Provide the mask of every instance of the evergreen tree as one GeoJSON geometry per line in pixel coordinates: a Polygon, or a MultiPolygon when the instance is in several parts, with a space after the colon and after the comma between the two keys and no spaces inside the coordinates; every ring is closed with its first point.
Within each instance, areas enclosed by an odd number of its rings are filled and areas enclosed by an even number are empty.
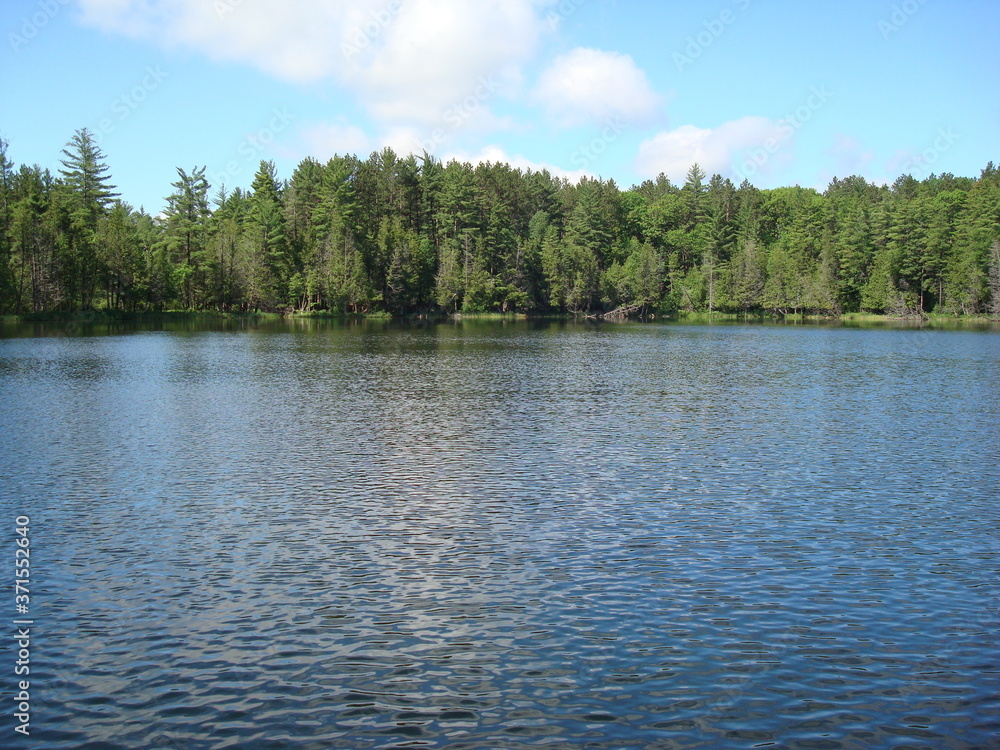
{"type": "Polygon", "coordinates": [[[137,294],[142,273],[141,241],[139,235],[139,230],[133,210],[129,205],[118,201],[113,207],[107,216],[102,218],[98,230],[98,236],[100,243],[102,265],[106,274],[105,284],[106,304],[108,308],[135,311],[140,301],[137,294]]]}
{"type": "Polygon", "coordinates": [[[897,264],[896,251],[892,248],[887,247],[877,252],[875,257],[873,266],[866,282],[861,291],[860,305],[861,309],[878,313],[893,312],[899,311],[903,305],[903,299],[895,284],[897,264]]]}
{"type": "Polygon", "coordinates": [[[218,191],[214,200],[216,207],[209,223],[208,238],[206,249],[212,274],[209,286],[214,304],[220,310],[229,311],[240,308],[245,288],[245,277],[240,264],[243,244],[242,229],[248,210],[248,199],[240,187],[228,194],[223,185],[218,191]]]}
{"type": "Polygon", "coordinates": [[[663,292],[664,276],[664,266],[662,258],[649,242],[639,245],[629,256],[624,266],[628,294],[627,303],[642,305],[642,315],[645,316],[650,308],[655,309],[659,308],[663,292]]]}
{"type": "Polygon", "coordinates": [[[578,189],[578,199],[570,215],[558,265],[561,275],[560,283],[566,308],[573,313],[586,312],[600,299],[600,256],[610,243],[610,233],[599,211],[599,196],[594,182],[583,180],[578,189]]]}
{"type": "Polygon", "coordinates": [[[196,290],[200,295],[205,294],[207,281],[205,265],[210,213],[208,198],[209,185],[205,177],[205,167],[195,168],[190,175],[178,166],[179,180],[171,184],[176,190],[167,198],[168,204],[166,212],[165,241],[173,269],[174,287],[182,292],[184,306],[192,310],[196,305],[195,296],[196,290]]]}
{"type": "Polygon", "coordinates": [[[1000,318],[1000,239],[991,246],[989,265],[989,282],[991,306],[991,313],[994,318],[1000,318]]]}
{"type": "Polygon", "coordinates": [[[60,261],[58,253],[60,231],[53,207],[53,180],[50,174],[35,167],[22,166],[13,179],[11,228],[10,235],[13,269],[15,273],[12,310],[38,312],[56,309],[63,300],[60,261]]]}
{"type": "Polygon", "coordinates": [[[0,137],[0,313],[9,313],[18,311],[20,302],[14,281],[14,274],[12,252],[13,190],[13,164],[7,157],[8,143],[0,137]]]}
{"type": "Polygon", "coordinates": [[[288,309],[359,313],[377,309],[399,314],[439,310],[555,311],[586,312],[602,306],[636,305],[647,310],[837,313],[862,309],[898,314],[936,310],[966,314],[993,310],[1000,295],[1000,170],[990,163],[977,179],[935,174],[919,182],[908,175],[881,189],[857,176],[833,180],[824,193],[798,187],[759,190],[745,180],[739,187],[694,165],[679,188],[663,175],[622,192],[613,181],[585,178],[574,184],[545,172],[522,171],[505,164],[440,163],[430,155],[401,157],[386,148],[365,158],[338,155],[324,164],[305,158],[286,184],[278,180],[273,163],[261,162],[250,190],[220,190],[210,211],[203,168],[179,172],[162,219],[116,202],[102,154],[87,130],[80,130],[67,145],[59,178],[35,167],[14,169],[0,140],[0,311],[72,310],[101,304],[118,309],[212,308],[225,310],[288,309]]]}
{"type": "Polygon", "coordinates": [[[285,230],[285,220],[275,166],[272,161],[262,161],[253,181],[245,227],[245,247],[244,260],[249,306],[254,309],[277,309],[288,303],[289,266],[285,230]]]}
{"type": "Polygon", "coordinates": [[[118,197],[108,175],[109,168],[104,162],[105,157],[87,128],[77,130],[63,151],[61,176],[67,192],[65,203],[68,223],[61,254],[66,277],[67,303],[71,308],[78,305],[86,309],[93,306],[94,294],[99,273],[97,238],[98,222],[107,212],[113,200],[118,197]]]}
{"type": "Polygon", "coordinates": [[[964,213],[966,193],[960,190],[952,190],[939,193],[930,202],[926,240],[923,246],[923,253],[920,260],[923,274],[922,297],[929,296],[929,300],[921,303],[921,309],[928,310],[945,303],[944,289],[946,273],[949,257],[952,253],[955,233],[964,213]]]}
{"type": "Polygon", "coordinates": [[[62,178],[78,200],[78,208],[85,213],[88,226],[95,230],[98,218],[106,213],[119,194],[114,192],[115,186],[110,184],[109,168],[104,162],[105,156],[98,146],[89,130],[85,128],[77,131],[62,152],[65,158],[61,162],[65,169],[60,171],[62,178]]]}
{"type": "Polygon", "coordinates": [[[324,166],[312,158],[306,158],[296,167],[285,193],[283,203],[291,277],[289,283],[289,297],[299,311],[311,309],[314,303],[313,295],[309,290],[310,270],[315,267],[318,244],[313,218],[322,199],[324,166]]]}
{"type": "Polygon", "coordinates": [[[751,241],[743,244],[734,256],[729,269],[729,297],[732,307],[747,315],[752,311],[761,308],[766,280],[766,259],[759,250],[756,242],[751,241]]]}

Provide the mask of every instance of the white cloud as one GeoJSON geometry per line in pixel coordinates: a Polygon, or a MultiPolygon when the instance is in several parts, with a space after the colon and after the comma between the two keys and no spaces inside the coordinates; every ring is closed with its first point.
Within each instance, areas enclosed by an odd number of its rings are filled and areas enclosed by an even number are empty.
{"type": "Polygon", "coordinates": [[[662,172],[675,181],[680,181],[696,161],[707,174],[718,173],[740,183],[744,177],[752,181],[757,174],[773,172],[777,167],[786,165],[792,156],[789,142],[794,134],[793,130],[780,122],[763,117],[749,116],[728,122],[714,129],[701,128],[691,125],[684,125],[672,130],[661,132],[641,144],[636,162],[636,170],[641,174],[652,177],[662,172]]]}
{"type": "Polygon", "coordinates": [[[533,54],[544,24],[531,0],[512,0],[472,3],[467,0],[410,0],[400,9],[398,17],[386,30],[385,44],[357,76],[359,91],[375,117],[384,121],[416,120],[428,124],[438,124],[449,110],[475,100],[485,113],[495,97],[510,94],[520,77],[519,69],[533,54]]]}
{"type": "Polygon", "coordinates": [[[482,106],[477,118],[488,124],[489,100],[510,90],[520,79],[520,66],[532,56],[546,23],[535,0],[490,0],[474,3],[463,0],[170,0],[80,0],[83,22],[107,31],[166,44],[192,47],[212,58],[247,63],[276,78],[302,83],[332,79],[354,91],[376,119],[384,123],[418,122],[430,126],[442,120],[450,109],[476,97],[482,106]]]}
{"type": "Polygon", "coordinates": [[[652,117],[663,101],[652,89],[644,72],[638,68],[630,56],[596,49],[578,48],[557,58],[549,68],[542,73],[533,94],[533,98],[546,109],[549,115],[557,124],[569,126],[599,122],[617,116],[630,122],[645,121],[652,117]]]}
{"type": "Polygon", "coordinates": [[[354,154],[364,158],[372,151],[380,147],[359,126],[349,124],[342,120],[337,122],[311,126],[306,129],[301,133],[310,155],[320,160],[328,159],[337,154],[341,155],[354,154]]]}
{"type": "Polygon", "coordinates": [[[471,164],[500,163],[507,164],[514,168],[526,171],[540,172],[546,170],[555,177],[564,178],[575,184],[583,177],[591,177],[595,176],[584,170],[566,170],[555,165],[533,161],[519,154],[512,156],[508,155],[506,151],[497,145],[489,145],[475,153],[455,152],[444,155],[442,159],[444,163],[455,160],[463,163],[467,162],[471,164]]]}
{"type": "Polygon", "coordinates": [[[243,62],[284,80],[303,82],[318,80],[336,71],[343,63],[339,42],[347,31],[347,22],[351,10],[378,5],[377,0],[349,0],[343,3],[320,2],[314,3],[309,0],[79,0],[84,22],[110,32],[121,33],[131,37],[156,41],[169,46],[188,46],[198,49],[213,59],[243,62]]]}

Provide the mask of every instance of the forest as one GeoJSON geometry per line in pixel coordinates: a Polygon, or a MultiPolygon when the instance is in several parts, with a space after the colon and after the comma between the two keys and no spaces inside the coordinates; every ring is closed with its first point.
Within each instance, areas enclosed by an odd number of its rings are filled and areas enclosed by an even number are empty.
{"type": "Polygon", "coordinates": [[[286,180],[278,176],[273,162],[262,161],[249,188],[209,186],[204,168],[178,169],[163,211],[155,216],[127,204],[116,191],[105,157],[87,129],[75,132],[63,151],[59,173],[10,161],[7,143],[0,139],[0,313],[13,314],[115,310],[127,312],[203,311],[410,315],[444,313],[594,314],[628,306],[639,313],[720,312],[753,315],[876,313],[897,316],[1000,314],[1000,172],[991,161],[976,178],[934,174],[920,181],[904,174],[890,186],[876,186],[857,176],[833,180],[824,192],[798,187],[758,189],[746,181],[739,185],[693,166],[678,185],[664,175],[623,191],[613,180],[585,178],[574,184],[543,171],[522,171],[505,164],[443,163],[431,155],[401,157],[388,148],[367,157],[335,156],[325,163],[306,157],[286,180]]]}

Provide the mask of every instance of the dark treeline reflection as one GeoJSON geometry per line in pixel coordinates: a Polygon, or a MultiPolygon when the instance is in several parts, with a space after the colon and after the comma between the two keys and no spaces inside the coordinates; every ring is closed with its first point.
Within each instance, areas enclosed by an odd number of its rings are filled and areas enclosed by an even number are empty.
{"type": "Polygon", "coordinates": [[[262,161],[249,189],[210,185],[203,168],[179,172],[162,214],[155,217],[120,200],[94,137],[84,128],[67,143],[58,177],[35,165],[16,168],[0,139],[0,313],[93,310],[329,311],[334,313],[531,312],[590,312],[628,306],[642,312],[705,311],[772,314],[869,312],[919,316],[925,313],[1000,314],[1000,174],[991,161],[977,178],[933,174],[920,182],[908,174],[881,188],[858,176],[833,180],[824,192],[798,187],[762,190],[692,167],[679,185],[664,175],[624,191],[612,180],[585,178],[574,184],[545,172],[522,171],[505,164],[442,163],[429,155],[400,157],[388,148],[364,158],[304,159],[287,180],[279,178],[273,163],[262,161]]]}

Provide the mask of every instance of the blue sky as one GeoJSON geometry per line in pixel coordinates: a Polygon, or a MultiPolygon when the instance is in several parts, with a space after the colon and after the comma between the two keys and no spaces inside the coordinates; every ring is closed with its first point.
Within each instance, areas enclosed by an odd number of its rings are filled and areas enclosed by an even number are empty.
{"type": "Polygon", "coordinates": [[[271,159],[287,179],[301,159],[392,148],[402,154],[427,150],[443,160],[502,161],[575,179],[584,174],[615,179],[623,189],[663,172],[677,184],[695,160],[708,172],[766,187],[798,184],[823,189],[832,178],[858,174],[881,184],[908,172],[919,179],[935,171],[976,177],[989,160],[1000,162],[1000,53],[994,37],[1000,26],[1000,4],[993,0],[844,0],[808,3],[779,0],[721,0],[710,2],[599,0],[4,0],[0,8],[0,136],[8,141],[11,160],[58,170],[61,151],[76,129],[86,127],[96,134],[122,198],[155,214],[163,208],[178,168],[205,166],[212,186],[248,187],[260,159],[271,159]]]}

